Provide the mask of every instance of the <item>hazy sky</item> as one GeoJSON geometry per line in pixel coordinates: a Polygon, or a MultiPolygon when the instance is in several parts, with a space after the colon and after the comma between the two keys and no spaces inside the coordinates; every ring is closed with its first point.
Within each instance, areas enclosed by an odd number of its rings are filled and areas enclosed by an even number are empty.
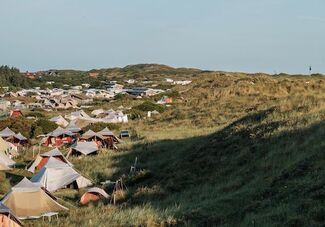
{"type": "Polygon", "coordinates": [[[272,72],[307,73],[310,64],[315,72],[325,72],[325,0],[319,0],[0,0],[0,64],[6,64],[30,71],[52,68],[88,69],[121,66],[139,63],[160,63],[178,67],[196,67],[202,69],[255,72],[272,72]]]}

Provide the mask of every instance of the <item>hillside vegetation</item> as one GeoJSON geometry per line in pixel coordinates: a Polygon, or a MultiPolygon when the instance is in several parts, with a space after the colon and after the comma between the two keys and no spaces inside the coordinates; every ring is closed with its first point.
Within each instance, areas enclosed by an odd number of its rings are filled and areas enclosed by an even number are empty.
{"type": "MultiPolygon", "coordinates": [[[[128,190],[124,196],[119,199],[117,207],[103,202],[94,203],[82,208],[78,203],[81,193],[69,190],[60,191],[55,194],[71,209],[65,216],[51,222],[53,226],[225,226],[325,226],[325,123],[325,79],[321,76],[270,76],[262,74],[249,75],[241,73],[192,71],[186,75],[194,81],[189,86],[175,86],[172,91],[174,96],[174,103],[162,111],[160,115],[150,119],[138,119],[120,127],[132,129],[135,138],[120,145],[120,152],[110,152],[91,157],[72,158],[75,167],[97,184],[108,179],[115,180],[127,175],[136,158],[138,159],[137,171],[134,176],[124,177],[128,190]]],[[[142,101],[122,97],[111,104],[106,105],[118,106],[125,103],[138,107],[137,111],[142,111],[142,106],[148,106],[148,102],[154,102],[156,98],[149,98],[142,101]]],[[[7,178],[0,191],[2,193],[17,180],[10,173],[6,173],[7,178]]],[[[40,221],[26,221],[27,226],[45,226],[48,222],[40,221]]],[[[162,71],[170,69],[162,67],[162,71]]],[[[0,175],[1,181],[5,177],[0,175]]]]}

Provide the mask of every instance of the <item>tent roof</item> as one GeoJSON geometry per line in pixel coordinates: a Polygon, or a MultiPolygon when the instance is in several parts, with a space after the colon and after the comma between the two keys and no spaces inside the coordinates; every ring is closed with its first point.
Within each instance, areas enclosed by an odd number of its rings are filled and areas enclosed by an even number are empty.
{"type": "Polygon", "coordinates": [[[0,137],[7,137],[14,136],[16,133],[11,130],[11,129],[7,127],[1,131],[0,132],[0,137]]]}
{"type": "Polygon", "coordinates": [[[54,131],[48,134],[48,136],[52,136],[55,137],[59,136],[64,135],[72,136],[72,132],[68,130],[64,129],[60,127],[58,127],[58,128],[54,130],[54,131]]]}
{"type": "Polygon", "coordinates": [[[110,131],[107,127],[102,130],[97,133],[101,135],[104,136],[113,136],[114,135],[112,131],[110,131]]]}
{"type": "Polygon", "coordinates": [[[88,193],[96,193],[100,194],[106,198],[110,197],[109,196],[103,189],[96,187],[91,187],[93,188],[89,188],[86,192],[86,193],[90,192],[88,193]]]}
{"type": "Polygon", "coordinates": [[[47,162],[43,167],[44,169],[44,167],[47,168],[71,168],[68,164],[58,160],[56,158],[52,157],[50,157],[47,162]]]}
{"type": "Polygon", "coordinates": [[[51,121],[57,121],[62,120],[66,121],[62,115],[58,115],[60,116],[53,117],[49,120],[51,121]]]}
{"type": "Polygon", "coordinates": [[[54,148],[56,149],[53,149],[49,151],[42,154],[40,155],[43,156],[49,157],[56,156],[63,156],[63,155],[58,148],[54,148]]]}
{"type": "Polygon", "coordinates": [[[98,148],[96,143],[92,141],[93,142],[78,142],[73,145],[72,146],[73,149],[85,155],[91,154],[92,153],[98,151],[98,148]]]}
{"type": "Polygon", "coordinates": [[[70,123],[66,126],[66,130],[68,130],[72,132],[73,133],[79,132],[81,131],[81,127],[80,129],[76,124],[76,121],[70,121],[70,123]]]}
{"type": "Polygon", "coordinates": [[[25,177],[20,181],[20,182],[11,188],[12,191],[16,191],[29,192],[33,192],[39,190],[41,187],[42,186],[38,183],[34,183],[29,180],[25,177]]]}
{"type": "Polygon", "coordinates": [[[83,134],[82,137],[86,139],[93,137],[97,137],[101,139],[105,139],[102,135],[91,130],[89,130],[83,134]]]}
{"type": "Polygon", "coordinates": [[[36,216],[41,216],[46,213],[51,212],[56,212],[68,209],[55,201],[55,197],[47,191],[43,189],[39,183],[33,183],[26,178],[23,179],[23,180],[13,187],[10,192],[6,194],[2,201],[5,205],[11,209],[17,216],[22,218],[36,216]]]}
{"type": "MultiPolygon", "coordinates": [[[[78,184],[78,180],[79,178],[83,178],[79,173],[70,166],[67,164],[56,159],[52,157],[50,157],[48,161],[37,174],[32,177],[31,181],[36,182],[38,182],[44,186],[47,190],[51,191],[55,191],[68,185],[75,181],[77,181],[78,187],[82,187],[84,185],[78,184]]],[[[88,186],[91,182],[88,179],[84,178],[88,181],[86,185],[88,186]]]]}
{"type": "Polygon", "coordinates": [[[13,136],[19,140],[27,140],[27,138],[25,137],[20,133],[17,134],[13,136]]]}

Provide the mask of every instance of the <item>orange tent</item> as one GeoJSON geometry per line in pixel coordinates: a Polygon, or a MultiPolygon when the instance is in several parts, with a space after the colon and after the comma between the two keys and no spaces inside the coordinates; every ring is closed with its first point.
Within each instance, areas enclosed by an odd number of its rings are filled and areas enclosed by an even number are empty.
{"type": "Polygon", "coordinates": [[[82,196],[80,200],[80,203],[83,205],[85,205],[92,201],[96,201],[101,199],[102,198],[107,198],[109,197],[107,193],[102,189],[95,187],[88,189],[82,196]]]}

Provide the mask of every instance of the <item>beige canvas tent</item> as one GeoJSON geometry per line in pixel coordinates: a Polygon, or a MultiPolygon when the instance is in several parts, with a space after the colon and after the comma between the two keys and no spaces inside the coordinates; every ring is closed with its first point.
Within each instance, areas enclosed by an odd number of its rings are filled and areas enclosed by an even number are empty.
{"type": "Polygon", "coordinates": [[[19,218],[38,218],[48,213],[53,212],[58,212],[63,211],[68,209],[61,205],[56,201],[56,198],[47,191],[43,189],[39,183],[33,183],[26,178],[22,178],[24,179],[17,184],[18,185],[13,186],[10,192],[6,194],[2,201],[2,203],[12,210],[19,218]]]}
{"type": "Polygon", "coordinates": [[[18,227],[22,226],[22,222],[19,219],[10,209],[0,202],[0,227],[18,227]]]}
{"type": "Polygon", "coordinates": [[[50,157],[47,162],[39,172],[31,178],[31,181],[40,183],[43,187],[52,192],[62,188],[68,187],[72,187],[78,189],[87,187],[92,185],[92,182],[84,177],[70,166],[68,164],[58,160],[56,158],[50,157]]]}

